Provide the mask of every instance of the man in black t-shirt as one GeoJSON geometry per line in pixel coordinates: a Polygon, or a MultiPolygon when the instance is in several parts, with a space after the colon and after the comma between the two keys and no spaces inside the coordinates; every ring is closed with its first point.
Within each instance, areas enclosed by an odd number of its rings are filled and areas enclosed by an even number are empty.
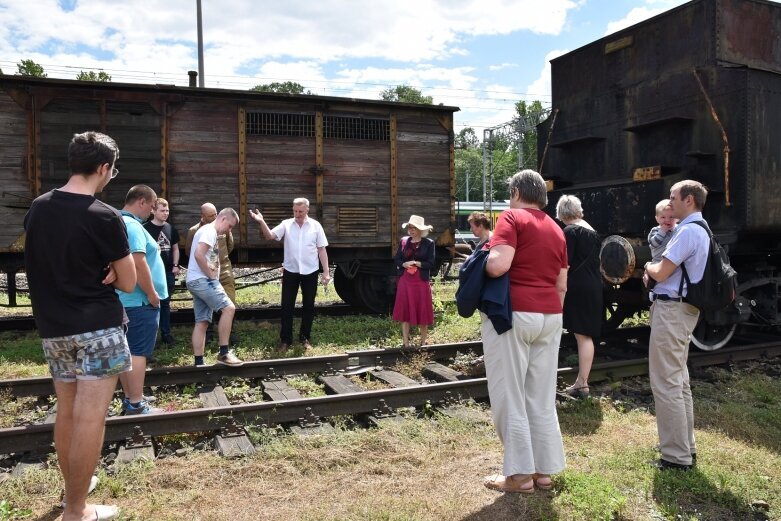
{"type": "Polygon", "coordinates": [[[179,246],[180,236],[174,227],[167,221],[170,211],[168,201],[162,198],[157,198],[153,206],[152,219],[143,225],[152,237],[158,242],[160,253],[166,273],[169,297],[160,301],[160,329],[162,341],[167,344],[173,344],[175,340],[171,333],[170,304],[174,289],[176,276],[180,273],[179,260],[180,253],[179,246]]]}
{"type": "Polygon", "coordinates": [[[40,196],[32,204],[25,218],[25,265],[34,315],[52,377],[57,398],[57,415],[54,435],[57,454],[65,485],[63,520],[112,519],[119,513],[116,506],[86,504],[87,491],[102,448],[105,417],[120,374],[131,369],[131,359],[123,328],[124,311],[114,288],[129,292],[136,286],[136,274],[123,221],[118,211],[94,197],[119,173],[115,166],[120,151],[113,139],[96,131],[74,135],[68,149],[69,179],[65,185],[40,196]]]}

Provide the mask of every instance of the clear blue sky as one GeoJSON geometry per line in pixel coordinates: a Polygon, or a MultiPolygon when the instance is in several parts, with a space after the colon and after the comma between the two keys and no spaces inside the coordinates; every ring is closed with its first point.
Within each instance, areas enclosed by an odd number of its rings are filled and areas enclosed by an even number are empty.
{"type": "MultiPolygon", "coordinates": [[[[456,127],[471,126],[477,130],[510,120],[514,102],[523,99],[550,102],[549,59],[682,3],[678,0],[319,0],[202,0],[204,25],[206,87],[243,89],[274,81],[297,81],[316,94],[378,99],[381,90],[400,84],[413,85],[434,98],[434,102],[462,107],[456,115],[456,127]]],[[[6,74],[15,72],[18,60],[31,59],[43,65],[49,77],[72,78],[81,70],[106,70],[115,82],[187,84],[187,70],[197,70],[196,0],[0,0],[0,67],[6,74]]]]}

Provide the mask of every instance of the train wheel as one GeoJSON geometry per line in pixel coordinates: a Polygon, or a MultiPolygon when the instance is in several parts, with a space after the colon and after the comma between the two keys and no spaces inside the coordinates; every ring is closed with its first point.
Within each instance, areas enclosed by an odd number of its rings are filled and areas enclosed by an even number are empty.
{"type": "Polygon", "coordinates": [[[386,289],[385,278],[381,276],[359,273],[354,280],[355,282],[355,291],[356,295],[365,308],[375,313],[388,313],[390,309],[390,301],[386,289]]]}
{"type": "Polygon", "coordinates": [[[347,304],[353,306],[361,306],[364,304],[357,298],[355,287],[356,279],[348,279],[341,269],[337,267],[334,271],[334,286],[337,293],[342,300],[347,304]]]}
{"type": "Polygon", "coordinates": [[[709,324],[701,314],[697,325],[692,334],[691,341],[695,346],[704,351],[713,351],[719,349],[728,343],[736,331],[737,324],[721,326],[709,324]]]}

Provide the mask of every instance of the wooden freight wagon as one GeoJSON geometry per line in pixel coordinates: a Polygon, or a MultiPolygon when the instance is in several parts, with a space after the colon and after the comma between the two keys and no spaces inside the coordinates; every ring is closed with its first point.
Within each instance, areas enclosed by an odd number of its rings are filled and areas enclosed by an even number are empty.
{"type": "Polygon", "coordinates": [[[433,226],[440,262],[448,256],[446,248],[455,244],[453,114],[459,108],[306,95],[284,95],[220,89],[88,82],[0,76],[0,268],[11,274],[22,268],[23,218],[33,198],[63,184],[68,176],[66,146],[74,133],[97,129],[115,138],[120,148],[119,175],[99,198],[119,208],[127,191],[133,184],[146,183],[171,202],[171,223],[182,233],[199,220],[200,205],[208,200],[219,208],[234,207],[242,219],[234,234],[236,245],[234,259],[239,265],[282,262],[282,244],[261,239],[256,224],[248,219],[248,209],[259,208],[271,227],[292,215],[292,201],[296,196],[310,199],[310,215],[323,223],[329,242],[329,258],[336,266],[335,287],[346,302],[384,311],[395,286],[391,259],[409,214],[420,214],[433,226]]]}

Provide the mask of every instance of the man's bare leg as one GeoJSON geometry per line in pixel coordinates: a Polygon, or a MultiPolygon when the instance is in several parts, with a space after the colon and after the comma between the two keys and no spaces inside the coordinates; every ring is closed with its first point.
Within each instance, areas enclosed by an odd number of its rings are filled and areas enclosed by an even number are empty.
{"type": "Polygon", "coordinates": [[[138,356],[132,355],[132,367],[131,371],[121,373],[119,378],[126,398],[132,403],[140,403],[143,399],[143,387],[145,379],[145,373],[147,360],[145,356],[138,356]]]}
{"type": "MultiPolygon", "coordinates": [[[[68,434],[60,432],[59,437],[66,445],[56,447],[59,458],[67,460],[65,474],[65,508],[62,521],[80,521],[94,515],[94,507],[86,506],[86,499],[90,480],[95,470],[103,443],[106,413],[117,384],[117,376],[95,380],[77,380],[75,396],[72,402],[70,419],[66,416],[65,422],[70,421],[70,444],[66,443],[68,434]]],[[[61,387],[74,384],[55,382],[55,389],[59,398],[61,387]]],[[[60,420],[60,403],[58,399],[57,424],[60,420]]],[[[68,387],[62,393],[67,402],[68,387]]]]}
{"type": "Polygon", "coordinates": [[[229,345],[230,337],[234,315],[235,315],[235,307],[232,305],[221,309],[221,314],[218,325],[218,337],[220,346],[224,346],[229,345]]]}
{"type": "Polygon", "coordinates": [[[193,330],[192,337],[193,352],[195,356],[203,356],[205,348],[206,333],[209,323],[208,321],[202,321],[196,323],[193,330]]]}

